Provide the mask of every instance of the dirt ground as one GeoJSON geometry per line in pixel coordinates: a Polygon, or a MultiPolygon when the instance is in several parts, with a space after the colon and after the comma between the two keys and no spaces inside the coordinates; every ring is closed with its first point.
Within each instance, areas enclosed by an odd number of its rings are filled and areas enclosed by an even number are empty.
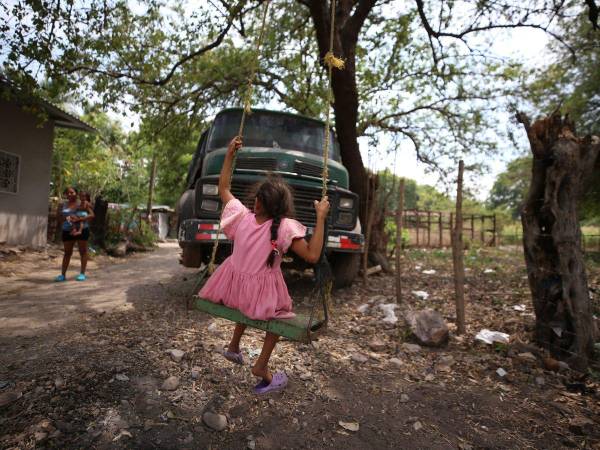
{"type": "MultiPolygon", "coordinates": [[[[131,256],[123,260],[97,256],[87,282],[51,283],[61,259],[59,250],[0,258],[0,448],[25,448],[310,449],[324,448],[367,449],[519,449],[600,448],[599,397],[596,373],[582,380],[581,375],[566,369],[557,373],[544,369],[536,348],[529,344],[533,322],[521,254],[512,250],[471,250],[467,256],[468,334],[455,337],[450,256],[448,251],[410,251],[404,256],[404,307],[430,307],[442,312],[452,331],[449,343],[440,349],[406,345],[413,342],[400,316],[397,325],[383,323],[378,304],[393,302],[393,277],[376,274],[365,287],[361,282],[335,293],[330,330],[312,346],[282,341],[272,359],[273,367],[287,372],[291,383],[283,393],[259,399],[250,392],[255,382],[247,366],[234,366],[218,354],[228,339],[232,324],[185,308],[185,299],[191,292],[194,271],[177,265],[177,245],[163,244],[155,252],[131,256]],[[483,327],[511,334],[511,345],[493,347],[474,340],[474,335],[483,327]],[[202,422],[205,411],[221,414],[226,422],[224,431],[215,431],[202,422]],[[165,352],[169,349],[181,349],[186,355],[177,363],[165,352]],[[174,390],[166,390],[162,383],[173,375],[179,383],[174,390]],[[413,291],[427,291],[429,298],[421,301],[413,291]],[[496,373],[500,367],[507,373],[501,377],[496,373]]],[[[310,300],[310,276],[293,273],[288,275],[290,290],[299,309],[310,300]]],[[[262,335],[252,330],[241,343],[248,360],[256,358],[262,335]]],[[[591,265],[590,286],[597,291],[600,286],[600,270],[591,265]]]]}

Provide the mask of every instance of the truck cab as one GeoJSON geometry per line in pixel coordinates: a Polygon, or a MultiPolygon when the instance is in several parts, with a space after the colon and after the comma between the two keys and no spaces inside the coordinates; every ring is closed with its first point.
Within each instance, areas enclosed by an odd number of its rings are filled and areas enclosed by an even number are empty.
{"type": "MultiPolygon", "coordinates": [[[[324,124],[320,121],[295,114],[266,110],[254,110],[246,119],[243,148],[238,152],[231,188],[232,194],[251,209],[255,200],[249,196],[252,187],[270,173],[280,175],[292,189],[297,220],[307,226],[310,235],[317,219],[312,201],[320,199],[322,190],[324,124]]],[[[222,205],[218,193],[218,179],[228,144],[238,132],[242,110],[236,108],[223,110],[217,114],[208,129],[203,132],[188,171],[185,190],[178,202],[177,208],[179,229],[178,240],[182,250],[182,264],[187,267],[199,267],[210,260],[213,243],[217,238],[220,242],[217,262],[222,261],[231,251],[231,244],[223,234],[217,234],[222,205]]],[[[338,288],[350,285],[358,273],[364,241],[358,217],[358,196],[350,191],[348,172],[341,163],[339,146],[332,131],[330,139],[328,194],[330,202],[329,228],[326,251],[334,276],[334,283],[338,288]]],[[[290,252],[284,260],[301,268],[306,265],[290,252]]]]}

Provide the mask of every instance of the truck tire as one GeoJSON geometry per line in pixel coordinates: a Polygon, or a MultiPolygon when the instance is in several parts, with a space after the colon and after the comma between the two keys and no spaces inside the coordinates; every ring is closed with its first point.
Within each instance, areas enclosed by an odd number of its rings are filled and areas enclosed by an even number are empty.
{"type": "Polygon", "coordinates": [[[342,288],[350,286],[359,273],[361,258],[361,253],[352,253],[334,252],[329,258],[334,280],[334,288],[342,288]]]}
{"type": "Polygon", "coordinates": [[[184,245],[182,247],[182,251],[181,264],[185,267],[198,268],[201,266],[202,258],[202,252],[200,247],[196,246],[184,245]]]}
{"type": "MultiPolygon", "coordinates": [[[[179,231],[181,223],[185,220],[190,219],[194,217],[194,189],[190,189],[185,191],[178,201],[176,206],[177,222],[177,235],[179,238],[179,231]]],[[[180,242],[180,247],[184,248],[183,247],[180,242]]]]}

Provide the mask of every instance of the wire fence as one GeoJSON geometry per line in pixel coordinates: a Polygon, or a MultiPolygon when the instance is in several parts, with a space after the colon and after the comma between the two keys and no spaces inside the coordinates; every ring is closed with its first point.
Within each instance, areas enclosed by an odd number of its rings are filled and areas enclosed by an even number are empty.
{"type": "MultiPolygon", "coordinates": [[[[600,253],[600,234],[582,234],[581,243],[582,250],[586,253],[600,253]]],[[[516,250],[522,251],[523,239],[523,235],[519,233],[511,234],[500,233],[498,236],[498,241],[499,245],[504,246],[515,247],[516,250]]]]}

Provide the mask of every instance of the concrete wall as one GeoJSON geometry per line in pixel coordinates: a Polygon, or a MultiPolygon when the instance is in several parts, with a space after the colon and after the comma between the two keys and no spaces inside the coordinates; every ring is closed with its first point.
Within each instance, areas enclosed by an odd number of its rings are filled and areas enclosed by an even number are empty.
{"type": "Polygon", "coordinates": [[[45,246],[47,239],[46,235],[47,225],[49,188],[51,172],[51,166],[54,126],[51,121],[47,121],[41,127],[39,118],[22,110],[19,106],[0,99],[0,150],[16,154],[21,156],[19,185],[17,194],[0,192],[0,243],[36,247],[45,246]]]}

